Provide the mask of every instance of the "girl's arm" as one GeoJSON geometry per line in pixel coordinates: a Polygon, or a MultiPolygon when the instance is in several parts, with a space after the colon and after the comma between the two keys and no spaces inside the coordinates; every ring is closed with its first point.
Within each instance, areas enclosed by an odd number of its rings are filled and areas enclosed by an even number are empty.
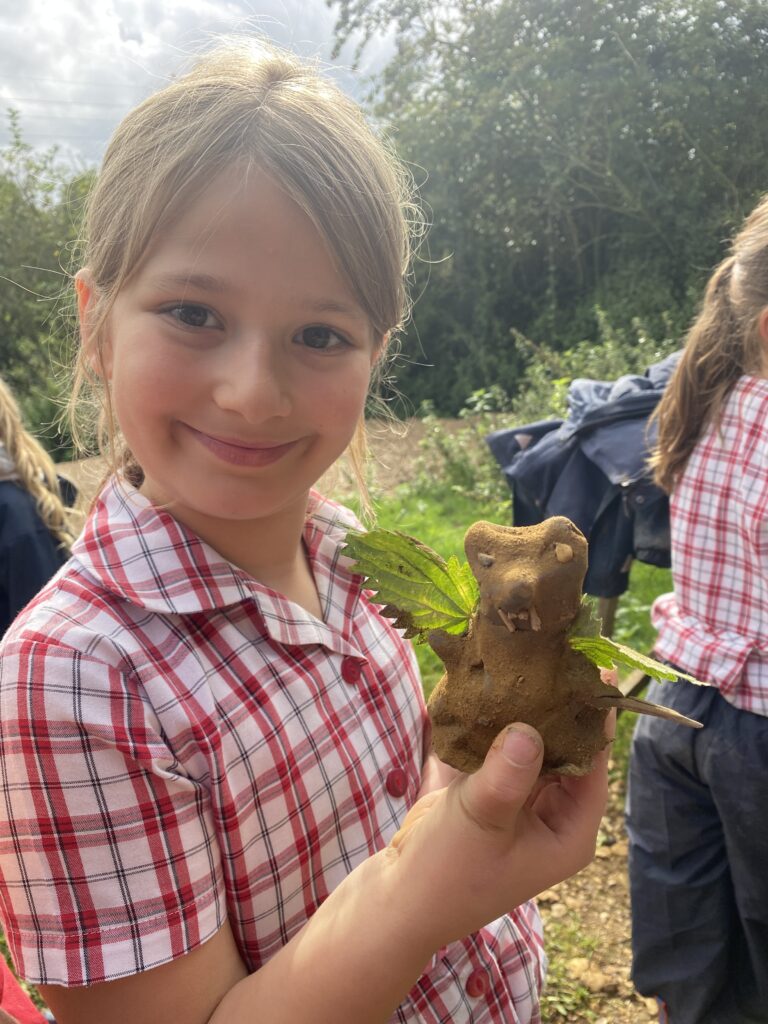
{"type": "Polygon", "coordinates": [[[530,726],[515,726],[500,734],[482,769],[424,797],[412,808],[390,845],[354,870],[322,905],[302,930],[260,970],[247,977],[228,925],[197,950],[169,964],[130,978],[82,989],[40,988],[61,1024],[168,1024],[235,1024],[267,1020],[271,1024],[336,1024],[340,1019],[362,1024],[385,1024],[439,948],[470,933],[586,865],[593,857],[597,830],[607,799],[607,752],[599,756],[594,772],[581,778],[562,777],[546,785],[537,785],[542,756],[540,737],[530,726]]]}

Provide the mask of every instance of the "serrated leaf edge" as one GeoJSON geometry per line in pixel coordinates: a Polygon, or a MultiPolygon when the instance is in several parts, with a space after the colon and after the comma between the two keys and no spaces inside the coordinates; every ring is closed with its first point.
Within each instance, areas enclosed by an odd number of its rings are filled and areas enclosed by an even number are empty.
{"type": "Polygon", "coordinates": [[[698,685],[704,686],[709,684],[686,673],[677,670],[648,656],[603,636],[569,636],[569,642],[572,648],[578,651],[600,668],[612,668],[616,663],[629,667],[642,670],[648,675],[655,679],[671,681],[682,679],[698,685]]]}

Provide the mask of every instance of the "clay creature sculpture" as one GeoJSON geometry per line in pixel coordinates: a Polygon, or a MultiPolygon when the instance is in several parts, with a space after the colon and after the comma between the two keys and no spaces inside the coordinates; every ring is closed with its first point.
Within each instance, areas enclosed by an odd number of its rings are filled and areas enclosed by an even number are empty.
{"type": "Polygon", "coordinates": [[[611,706],[662,716],[696,728],[699,723],[652,703],[625,696],[601,680],[600,669],[618,661],[642,668],[659,678],[676,678],[669,668],[598,635],[600,626],[581,590],[587,565],[587,541],[566,517],[554,517],[532,527],[508,527],[480,521],[471,526],[464,537],[468,566],[451,559],[447,563],[415,539],[388,530],[349,535],[347,552],[355,559],[354,571],[363,574],[384,605],[383,611],[409,636],[427,640],[447,669],[428,702],[435,750],[440,759],[466,773],[479,768],[493,739],[509,723],[522,720],[534,726],[544,738],[544,772],[582,774],[590,770],[595,754],[606,745],[604,721],[611,706]]]}

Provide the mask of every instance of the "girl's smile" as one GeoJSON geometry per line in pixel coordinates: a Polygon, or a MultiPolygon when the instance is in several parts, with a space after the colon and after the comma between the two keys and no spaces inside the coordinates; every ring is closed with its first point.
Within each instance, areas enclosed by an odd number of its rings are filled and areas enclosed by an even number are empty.
{"type": "Polygon", "coordinates": [[[205,448],[218,458],[233,465],[252,466],[266,466],[279,460],[297,445],[297,441],[282,443],[249,443],[245,441],[220,438],[215,437],[195,429],[187,424],[182,424],[205,448]]]}

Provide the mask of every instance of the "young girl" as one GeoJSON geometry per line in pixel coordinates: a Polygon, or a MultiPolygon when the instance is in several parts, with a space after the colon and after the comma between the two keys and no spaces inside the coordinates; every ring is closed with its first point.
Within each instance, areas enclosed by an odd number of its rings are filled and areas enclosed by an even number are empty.
{"type": "Polygon", "coordinates": [[[627,813],[633,924],[634,980],[640,992],[659,997],[672,1024],[740,1024],[768,1021],[768,825],[765,808],[768,781],[768,200],[765,196],[736,235],[731,252],[711,277],[700,313],[689,334],[680,363],[659,407],[656,477],[671,494],[673,592],[658,599],[651,614],[658,633],[656,654],[712,686],[702,687],[683,682],[654,684],[648,696],[700,721],[707,727],[698,732],[673,727],[661,720],[638,720],[632,748],[627,813]]]}
{"type": "MultiPolygon", "coordinates": [[[[72,539],[69,512],[62,498],[61,488],[52,459],[36,439],[25,429],[18,404],[7,384],[0,377],[0,637],[4,633],[17,614],[66,561],[72,539]]],[[[70,505],[74,496],[70,491],[70,505]]]]}
{"type": "Polygon", "coordinates": [[[605,758],[589,777],[540,784],[541,738],[525,724],[505,730],[477,775],[455,780],[429,756],[428,722],[412,651],[371,602],[342,555],[352,515],[311,488],[360,433],[370,377],[404,315],[408,243],[403,172],[339,90],[284,53],[235,47],[215,52],[126,117],[109,148],[88,209],[86,265],[76,276],[82,341],[76,403],[86,382],[103,389],[100,425],[117,471],[99,496],[66,569],[17,622],[4,643],[0,665],[1,812],[0,915],[21,975],[38,985],[60,1024],[299,1022],[536,1022],[544,959],[533,895],[590,861],[606,794],[605,758]]]}

